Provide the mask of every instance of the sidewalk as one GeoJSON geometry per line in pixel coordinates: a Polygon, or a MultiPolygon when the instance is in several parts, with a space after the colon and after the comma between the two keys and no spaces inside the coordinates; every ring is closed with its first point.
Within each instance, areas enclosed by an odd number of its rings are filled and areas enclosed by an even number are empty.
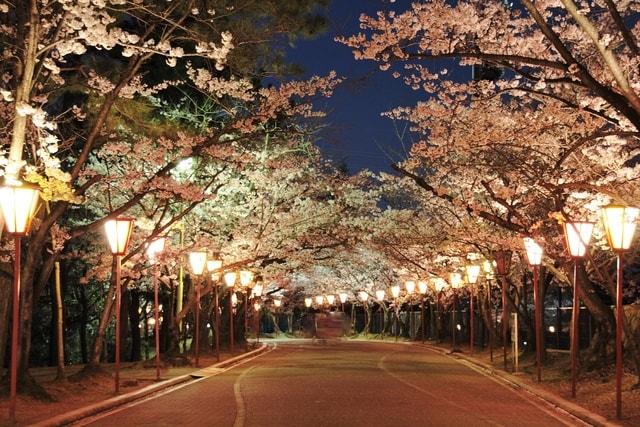
{"type": "MultiPolygon", "coordinates": [[[[261,346],[248,353],[237,352],[232,355],[228,353],[221,353],[221,364],[217,363],[215,355],[207,353],[200,357],[200,369],[193,366],[165,367],[161,368],[161,382],[155,382],[156,371],[153,362],[146,361],[122,364],[120,377],[121,391],[119,395],[114,395],[114,383],[111,364],[102,365],[106,372],[75,380],[72,374],[79,372],[83,366],[68,367],[67,373],[72,378],[64,382],[55,382],[55,368],[34,368],[32,374],[55,401],[44,401],[19,395],[17,405],[18,426],[42,423],[41,425],[65,425],[58,416],[72,414],[77,412],[75,420],[156,392],[162,389],[206,375],[207,369],[220,369],[244,358],[255,355],[254,351],[263,351],[266,347],[261,346]]],[[[0,400],[0,426],[9,426],[8,417],[8,399],[0,400]]]]}
{"type": "MultiPolygon", "coordinates": [[[[564,359],[568,359],[568,354],[559,354],[547,355],[552,360],[549,366],[542,365],[542,383],[537,383],[535,376],[534,358],[520,358],[519,373],[505,372],[503,368],[503,356],[502,347],[495,348],[493,365],[491,362],[488,350],[481,351],[476,347],[473,357],[469,356],[469,346],[458,346],[459,352],[452,353],[450,344],[438,344],[428,341],[424,344],[418,341],[409,341],[401,338],[397,343],[422,347],[447,355],[472,368],[499,380],[503,383],[517,390],[532,395],[589,424],[597,426],[640,426],[640,390],[629,390],[636,379],[631,375],[625,375],[623,399],[623,421],[615,420],[615,389],[613,375],[598,379],[592,374],[582,376],[578,384],[578,395],[576,399],[570,398],[570,381],[568,377],[568,369],[564,359]]],[[[508,369],[512,369],[511,353],[507,353],[508,369]]],[[[385,338],[384,342],[395,343],[394,338],[385,338]]],[[[365,338],[351,338],[357,341],[372,341],[365,338]]],[[[382,341],[378,337],[375,341],[382,341]]]]}

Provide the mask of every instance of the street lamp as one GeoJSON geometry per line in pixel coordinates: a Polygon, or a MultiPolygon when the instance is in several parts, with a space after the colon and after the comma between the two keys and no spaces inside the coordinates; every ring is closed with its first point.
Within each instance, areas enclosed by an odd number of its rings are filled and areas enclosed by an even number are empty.
{"type": "Polygon", "coordinates": [[[230,289],[229,298],[229,308],[230,330],[229,334],[230,346],[230,351],[233,355],[234,349],[234,317],[233,308],[234,304],[233,300],[235,295],[233,288],[235,285],[237,278],[237,273],[234,271],[229,271],[224,274],[223,278],[226,285],[230,289]]]}
{"type": "Polygon", "coordinates": [[[408,303],[409,325],[409,339],[412,339],[412,333],[414,329],[414,321],[412,309],[412,303],[413,295],[415,291],[416,285],[415,281],[410,280],[405,282],[405,288],[407,292],[408,298],[408,303]]]}
{"type": "Polygon", "coordinates": [[[616,415],[619,420],[622,415],[622,401],[621,390],[623,367],[622,350],[622,340],[624,316],[622,288],[623,286],[623,262],[624,252],[629,249],[635,232],[637,220],[640,212],[638,208],[615,205],[608,205],[602,209],[602,219],[608,242],[610,247],[617,255],[617,276],[616,299],[616,415]]]}
{"type": "Polygon", "coordinates": [[[428,288],[428,284],[424,281],[418,281],[418,289],[421,296],[421,333],[422,343],[426,342],[425,341],[425,312],[424,301],[428,288]]]}
{"type": "Polygon", "coordinates": [[[248,351],[248,324],[249,308],[250,290],[250,286],[253,281],[254,273],[248,270],[241,270],[239,274],[240,280],[240,285],[245,288],[244,319],[244,332],[245,346],[245,350],[248,351]]]}
{"type": "Polygon", "coordinates": [[[461,273],[454,272],[449,275],[449,282],[453,291],[453,298],[452,321],[452,352],[456,352],[456,323],[457,299],[457,290],[463,283],[463,278],[461,273]]]}
{"type": "Polygon", "coordinates": [[[364,318],[364,327],[363,332],[365,332],[366,334],[368,320],[367,316],[368,312],[368,304],[369,294],[365,291],[361,291],[357,294],[360,300],[363,304],[365,320],[364,318]]]}
{"type": "Polygon", "coordinates": [[[325,297],[330,307],[331,306],[334,304],[335,300],[335,295],[331,294],[327,295],[325,297]]]}
{"type": "Polygon", "coordinates": [[[481,265],[467,265],[465,269],[466,269],[467,281],[470,285],[469,289],[470,289],[470,331],[470,353],[473,354],[474,350],[474,329],[475,325],[474,310],[474,288],[480,275],[481,269],[481,265]]]}
{"type": "MultiPolygon", "coordinates": [[[[195,364],[196,368],[199,367],[199,356],[200,334],[200,283],[196,280],[194,280],[194,284],[196,292],[195,322],[195,364]]],[[[192,273],[196,276],[202,275],[207,264],[207,251],[193,251],[189,253],[189,261],[192,273]]]]}
{"type": "MultiPolygon", "coordinates": [[[[488,260],[484,260],[482,266],[485,278],[487,298],[487,304],[489,312],[489,319],[491,320],[493,317],[492,313],[491,286],[491,280],[493,277],[493,267],[492,263],[488,260]]],[[[489,344],[490,360],[493,364],[493,343],[494,337],[493,328],[490,323],[489,328],[489,344]]]]}
{"type": "Polygon", "coordinates": [[[10,380],[10,401],[9,410],[10,420],[15,424],[16,417],[17,387],[18,351],[20,318],[19,314],[20,308],[20,293],[21,281],[20,274],[21,266],[20,262],[21,254],[21,238],[27,235],[38,204],[40,189],[35,186],[17,182],[6,183],[0,187],[0,207],[2,211],[6,228],[10,236],[14,238],[14,251],[12,313],[12,330],[10,380]]]}
{"type": "Polygon", "coordinates": [[[207,269],[210,274],[208,279],[214,281],[213,285],[214,291],[214,299],[215,321],[215,340],[216,358],[219,363],[220,360],[220,327],[221,329],[220,320],[219,295],[218,294],[218,283],[220,276],[220,271],[223,264],[222,260],[216,259],[207,260],[207,269]]]}
{"type": "Polygon", "coordinates": [[[543,343],[542,342],[542,307],[539,292],[540,283],[539,276],[539,269],[542,262],[543,250],[541,246],[536,241],[528,237],[524,239],[524,245],[529,265],[533,268],[533,284],[534,298],[535,320],[536,362],[537,378],[538,382],[541,382],[541,363],[543,343]]]}
{"type": "Polygon", "coordinates": [[[396,285],[395,285],[391,287],[391,293],[394,299],[395,305],[396,322],[395,339],[397,343],[399,332],[400,327],[399,320],[399,311],[398,302],[397,300],[400,294],[400,286],[396,285]]]}
{"type": "Polygon", "coordinates": [[[317,295],[315,298],[316,303],[318,306],[322,306],[324,301],[324,297],[321,295],[317,295]]]}
{"type": "Polygon", "coordinates": [[[578,335],[579,313],[579,296],[578,273],[578,264],[580,260],[586,256],[594,225],[592,222],[568,222],[564,224],[565,239],[567,248],[574,261],[573,290],[573,299],[571,325],[571,366],[572,388],[572,397],[576,397],[577,378],[578,348],[579,344],[578,335]]]}
{"type": "Polygon", "coordinates": [[[310,308],[312,304],[312,298],[308,297],[304,299],[306,308],[310,308]]]}
{"type": "Polygon", "coordinates": [[[115,357],[115,393],[119,392],[120,351],[120,328],[121,294],[120,275],[121,277],[121,257],[127,252],[134,220],[126,217],[119,217],[105,221],[105,230],[111,251],[115,259],[116,269],[116,274],[114,282],[116,293],[116,325],[115,336],[116,340],[115,357]]]}
{"type": "Polygon", "coordinates": [[[274,301],[274,305],[276,308],[280,308],[282,304],[282,300],[280,299],[275,299],[274,301]]]}
{"type": "Polygon", "coordinates": [[[378,290],[374,293],[376,293],[376,297],[380,302],[384,301],[385,295],[386,294],[384,290],[378,290]]]}
{"type": "Polygon", "coordinates": [[[440,307],[440,303],[443,289],[447,286],[446,282],[443,278],[437,277],[433,279],[433,284],[436,291],[436,311],[438,315],[436,321],[436,338],[439,343],[440,341],[441,331],[441,327],[443,323],[442,319],[442,315],[440,307]]]}
{"type": "Polygon", "coordinates": [[[342,292],[338,294],[341,305],[341,310],[344,314],[344,305],[348,298],[348,296],[346,293],[342,292]]]}
{"type": "MultiPolygon", "coordinates": [[[[156,380],[160,381],[160,354],[159,313],[159,289],[157,275],[161,274],[158,268],[157,271],[152,271],[152,283],[154,290],[154,321],[155,345],[156,380]]],[[[155,266],[157,257],[164,250],[166,238],[164,237],[157,237],[148,243],[146,251],[150,263],[155,266]]]]}

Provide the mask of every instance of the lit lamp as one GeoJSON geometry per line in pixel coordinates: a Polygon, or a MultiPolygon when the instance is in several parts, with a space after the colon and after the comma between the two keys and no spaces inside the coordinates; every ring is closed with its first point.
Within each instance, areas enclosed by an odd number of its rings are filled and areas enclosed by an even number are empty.
{"type": "Polygon", "coordinates": [[[348,298],[348,297],[347,293],[341,292],[338,296],[341,303],[341,310],[344,314],[344,305],[346,302],[348,298]]]}
{"type": "Polygon", "coordinates": [[[364,328],[363,333],[364,331],[366,335],[368,320],[367,321],[368,308],[367,310],[369,295],[366,291],[361,291],[357,294],[360,300],[363,304],[365,319],[364,328]]]}
{"type": "Polygon", "coordinates": [[[335,300],[335,295],[331,294],[327,295],[325,297],[329,305],[332,306],[334,304],[335,300]]]}
{"type": "Polygon", "coordinates": [[[313,301],[312,298],[308,297],[304,299],[305,303],[305,306],[308,308],[310,308],[312,304],[313,301]]]}
{"type": "Polygon", "coordinates": [[[419,281],[418,284],[419,293],[423,295],[426,295],[428,289],[428,285],[427,282],[423,281],[419,281]]]}
{"type": "Polygon", "coordinates": [[[586,256],[594,226],[593,222],[566,222],[564,226],[565,242],[570,255],[574,261],[573,290],[573,298],[571,328],[571,359],[572,397],[576,397],[577,377],[577,361],[578,348],[579,302],[578,269],[578,264],[580,260],[586,256]]]}
{"type": "MultiPolygon", "coordinates": [[[[196,292],[195,322],[195,364],[196,368],[199,367],[199,356],[200,334],[200,284],[194,279],[194,284],[196,292]]],[[[189,261],[192,273],[196,276],[202,275],[207,265],[207,251],[193,251],[189,253],[189,261]]]]}
{"type": "Polygon", "coordinates": [[[457,293],[457,289],[462,286],[463,282],[463,278],[462,273],[454,272],[449,275],[449,282],[453,290],[453,295],[452,320],[452,353],[457,351],[456,344],[457,346],[456,339],[457,332],[456,329],[456,317],[458,297],[457,293]]]}
{"type": "Polygon", "coordinates": [[[27,235],[38,204],[39,196],[39,187],[14,181],[10,183],[6,182],[0,189],[0,208],[3,214],[6,229],[10,236],[14,238],[14,250],[12,314],[12,330],[10,378],[10,398],[9,411],[10,419],[14,424],[16,419],[15,415],[17,398],[17,371],[18,365],[17,356],[20,328],[20,319],[19,315],[20,305],[19,299],[21,283],[20,274],[21,266],[20,262],[21,254],[21,238],[27,235]]]}
{"type": "Polygon", "coordinates": [[[263,293],[263,285],[261,284],[256,284],[253,289],[253,293],[255,297],[261,297],[263,293]]]}
{"type": "Polygon", "coordinates": [[[617,254],[617,276],[616,299],[616,415],[619,420],[622,416],[622,404],[621,387],[623,368],[622,361],[622,339],[624,318],[622,289],[623,285],[623,262],[624,252],[630,248],[635,231],[638,218],[640,212],[638,208],[615,205],[608,205],[602,209],[602,219],[609,246],[617,254]]]}
{"type": "Polygon", "coordinates": [[[324,305],[323,304],[324,298],[322,295],[319,295],[315,297],[316,304],[320,306],[324,305]]]}
{"type": "Polygon", "coordinates": [[[421,296],[421,334],[422,342],[425,343],[425,315],[424,296],[426,295],[428,287],[427,282],[423,281],[418,281],[418,289],[421,296]]]}
{"type": "MultiPolygon", "coordinates": [[[[490,314],[492,310],[492,306],[491,293],[492,291],[491,286],[491,280],[494,276],[493,275],[493,267],[490,261],[485,259],[482,264],[482,267],[485,278],[485,282],[487,298],[487,306],[490,314]]],[[[489,334],[489,344],[490,360],[493,364],[494,357],[493,359],[493,331],[490,327],[489,334]]]]}
{"type": "Polygon", "coordinates": [[[120,349],[120,326],[121,286],[120,282],[121,270],[121,258],[127,251],[133,225],[133,219],[125,217],[119,217],[105,221],[105,229],[111,251],[115,258],[116,268],[116,275],[114,283],[116,291],[116,323],[115,338],[116,342],[115,355],[115,393],[119,392],[120,349]]]}
{"type": "MultiPolygon", "coordinates": [[[[156,380],[160,381],[160,339],[159,328],[160,324],[159,319],[159,289],[157,277],[156,275],[160,273],[159,271],[152,271],[152,283],[154,290],[154,318],[155,348],[156,380]]],[[[147,256],[151,264],[156,265],[156,260],[158,255],[163,252],[165,245],[166,237],[158,237],[149,242],[146,250],[147,256]]]]}
{"type": "Polygon", "coordinates": [[[469,323],[470,331],[469,335],[470,343],[470,353],[473,354],[474,350],[474,329],[475,325],[474,302],[474,286],[477,282],[481,271],[481,266],[473,264],[465,267],[466,272],[467,280],[470,286],[470,297],[469,295],[470,303],[470,318],[469,323]]]}
{"type": "Polygon", "coordinates": [[[442,314],[443,314],[440,309],[440,303],[442,295],[442,291],[446,288],[447,284],[445,280],[441,277],[437,277],[432,279],[433,284],[436,291],[436,310],[437,314],[436,325],[436,338],[439,343],[441,339],[442,314]]]}
{"type": "Polygon", "coordinates": [[[280,308],[282,304],[282,301],[279,299],[275,299],[274,301],[274,305],[276,308],[280,308]]]}
{"type": "Polygon", "coordinates": [[[384,301],[385,295],[386,294],[384,290],[377,290],[376,293],[376,298],[380,301],[384,301]]]}
{"type": "Polygon", "coordinates": [[[536,241],[528,237],[524,239],[524,245],[529,265],[533,268],[533,286],[534,296],[535,318],[536,353],[536,362],[537,378],[538,382],[541,382],[541,367],[542,345],[542,310],[539,292],[539,269],[542,262],[543,250],[541,246],[536,241]]]}
{"type": "Polygon", "coordinates": [[[249,309],[250,291],[249,287],[253,280],[254,276],[253,272],[246,270],[241,270],[239,275],[240,279],[240,285],[246,289],[245,293],[244,314],[244,332],[245,346],[245,350],[248,351],[248,325],[249,309]]]}
{"type": "Polygon", "coordinates": [[[415,281],[410,280],[405,282],[405,288],[408,294],[410,295],[414,293],[416,286],[416,285],[415,281]]]}
{"type": "Polygon", "coordinates": [[[242,270],[241,272],[240,270],[240,283],[242,287],[246,287],[249,286],[252,282],[254,277],[254,273],[250,271],[246,270],[242,270]]]}
{"type": "Polygon", "coordinates": [[[234,343],[235,339],[234,326],[234,314],[233,307],[237,304],[237,297],[232,289],[235,285],[237,278],[237,273],[234,271],[229,271],[223,274],[223,279],[225,284],[229,289],[229,320],[230,322],[229,327],[230,331],[229,335],[230,345],[230,350],[232,354],[234,351],[234,343]],[[234,302],[235,297],[236,301],[234,302]]]}
{"type": "Polygon", "coordinates": [[[220,272],[223,264],[222,260],[216,259],[207,260],[207,270],[210,274],[208,279],[214,281],[213,287],[214,291],[214,300],[215,322],[215,342],[216,356],[218,363],[220,360],[220,342],[219,338],[220,332],[220,310],[219,305],[218,282],[220,278],[220,272]]]}
{"type": "Polygon", "coordinates": [[[412,303],[413,295],[415,291],[416,285],[415,281],[411,280],[405,282],[405,288],[409,297],[408,300],[409,325],[409,338],[411,339],[413,338],[412,333],[414,329],[414,319],[412,311],[412,303]]]}
{"type": "Polygon", "coordinates": [[[395,302],[395,310],[394,310],[396,315],[395,318],[396,319],[395,326],[395,340],[397,343],[399,332],[399,313],[398,302],[397,300],[400,294],[401,289],[399,285],[393,285],[390,290],[395,302]]]}
{"type": "Polygon", "coordinates": [[[398,298],[400,294],[400,286],[396,285],[395,285],[391,287],[391,293],[393,297],[394,298],[398,298]]]}

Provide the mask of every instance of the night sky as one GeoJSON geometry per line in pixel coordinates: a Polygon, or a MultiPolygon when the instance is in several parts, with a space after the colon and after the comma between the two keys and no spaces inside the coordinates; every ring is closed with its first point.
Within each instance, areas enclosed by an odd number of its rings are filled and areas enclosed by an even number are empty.
{"type": "MultiPolygon", "coordinates": [[[[306,70],[305,77],[324,75],[333,70],[346,79],[338,88],[332,97],[317,106],[328,112],[327,127],[321,132],[319,144],[324,154],[338,163],[345,162],[351,174],[367,169],[377,172],[390,170],[391,157],[396,160],[402,159],[404,149],[396,131],[396,125],[400,131],[405,124],[395,122],[379,114],[398,106],[412,106],[420,99],[424,99],[426,93],[413,90],[404,84],[401,79],[394,79],[389,72],[382,72],[372,61],[356,61],[350,49],[334,41],[335,35],[351,35],[359,32],[359,17],[362,12],[372,15],[379,10],[394,9],[400,11],[408,9],[410,1],[400,0],[390,4],[379,0],[333,0],[329,12],[329,24],[326,32],[313,40],[299,40],[287,51],[288,59],[301,65],[306,70]]],[[[405,145],[410,145],[409,139],[405,136],[405,145]]]]}

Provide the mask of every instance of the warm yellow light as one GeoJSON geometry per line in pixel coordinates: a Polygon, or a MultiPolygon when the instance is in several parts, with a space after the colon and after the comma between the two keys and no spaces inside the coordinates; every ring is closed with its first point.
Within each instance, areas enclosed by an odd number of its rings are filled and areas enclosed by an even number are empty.
{"type": "Polygon", "coordinates": [[[307,308],[311,307],[312,303],[312,298],[308,297],[306,298],[305,299],[305,305],[307,308]]]}
{"type": "Polygon", "coordinates": [[[428,286],[427,282],[423,281],[419,281],[418,284],[419,293],[423,295],[427,294],[428,286]]]}
{"type": "Polygon", "coordinates": [[[279,299],[275,299],[274,302],[274,306],[277,308],[281,307],[282,301],[279,299]]]}
{"type": "Polygon", "coordinates": [[[405,288],[408,294],[410,294],[410,295],[414,293],[416,285],[415,281],[410,280],[405,282],[405,288]]]}
{"type": "Polygon", "coordinates": [[[316,303],[316,304],[321,305],[322,305],[324,301],[324,297],[321,295],[319,295],[315,297],[316,303]]]}
{"type": "Polygon", "coordinates": [[[25,236],[29,231],[31,222],[37,208],[40,192],[38,187],[17,181],[9,184],[6,183],[0,187],[0,208],[2,212],[7,232],[15,236],[25,236]]]}
{"type": "Polygon", "coordinates": [[[486,277],[490,277],[489,278],[493,276],[493,270],[492,263],[488,260],[484,260],[483,263],[483,271],[486,277]]]}
{"type": "Polygon", "coordinates": [[[117,255],[124,255],[127,250],[133,226],[133,218],[119,217],[118,218],[107,220],[105,223],[105,229],[112,254],[117,255]]]}
{"type": "Polygon", "coordinates": [[[386,294],[384,290],[377,290],[376,293],[376,297],[379,301],[383,301],[385,298],[385,294],[386,294]]]}
{"type": "Polygon", "coordinates": [[[348,299],[348,295],[344,292],[339,294],[339,298],[341,302],[342,303],[344,304],[347,300],[348,299]]]}
{"type": "Polygon", "coordinates": [[[621,251],[628,250],[631,245],[635,231],[638,218],[640,212],[638,208],[615,205],[607,205],[602,210],[602,219],[608,242],[611,249],[615,251],[621,251]]]}
{"type": "Polygon", "coordinates": [[[261,284],[256,284],[253,288],[253,294],[257,297],[261,297],[263,292],[263,285],[261,284]]]}
{"type": "Polygon", "coordinates": [[[468,283],[473,284],[477,283],[477,281],[481,271],[481,266],[479,265],[467,265],[466,267],[466,271],[467,279],[468,283]]]}
{"type": "Polygon", "coordinates": [[[460,287],[463,283],[463,279],[462,274],[458,273],[459,272],[455,272],[450,274],[450,283],[451,287],[455,289],[460,287]]]}
{"type": "Polygon", "coordinates": [[[223,264],[222,260],[217,259],[207,260],[207,269],[209,272],[213,272],[217,271],[221,269],[223,264]]]}
{"type": "Polygon", "coordinates": [[[542,261],[543,251],[542,247],[532,238],[527,237],[523,239],[527,257],[528,263],[532,266],[537,266],[541,265],[542,261]]]}
{"type": "Polygon", "coordinates": [[[442,291],[447,285],[446,281],[443,278],[437,277],[433,279],[433,283],[436,290],[438,292],[442,291]]]}
{"type": "Polygon", "coordinates": [[[571,222],[564,224],[566,242],[570,255],[575,258],[584,257],[586,254],[594,226],[594,223],[590,222],[571,222]]]}
{"type": "Polygon", "coordinates": [[[246,270],[242,270],[241,272],[240,270],[240,282],[241,286],[245,287],[249,285],[250,285],[253,280],[254,276],[254,273],[250,271],[246,270]]]}
{"type": "Polygon", "coordinates": [[[325,297],[329,305],[333,305],[335,301],[335,295],[331,294],[327,295],[325,297]]]}
{"type": "Polygon", "coordinates": [[[147,246],[146,253],[151,263],[154,263],[156,258],[159,254],[163,252],[166,240],[165,237],[158,237],[149,242],[147,246]]]}
{"type": "Polygon", "coordinates": [[[360,300],[363,302],[365,302],[367,301],[369,297],[368,293],[364,291],[360,291],[358,295],[360,300]]]}
{"type": "Polygon", "coordinates": [[[255,311],[259,311],[261,307],[261,304],[259,302],[255,302],[257,303],[254,303],[254,307],[255,311]]]}
{"type": "Polygon", "coordinates": [[[206,265],[207,257],[207,251],[193,251],[189,253],[189,261],[192,273],[195,275],[201,275],[204,271],[206,265]]]}
{"type": "Polygon", "coordinates": [[[395,285],[391,287],[391,293],[394,298],[398,298],[400,294],[400,286],[396,285],[395,285]]]}
{"type": "Polygon", "coordinates": [[[238,304],[238,298],[235,292],[231,294],[231,297],[232,305],[235,306],[238,304]]]}
{"type": "Polygon", "coordinates": [[[237,273],[234,271],[230,271],[225,273],[223,277],[225,283],[227,287],[233,287],[235,284],[237,277],[237,273]]]}

